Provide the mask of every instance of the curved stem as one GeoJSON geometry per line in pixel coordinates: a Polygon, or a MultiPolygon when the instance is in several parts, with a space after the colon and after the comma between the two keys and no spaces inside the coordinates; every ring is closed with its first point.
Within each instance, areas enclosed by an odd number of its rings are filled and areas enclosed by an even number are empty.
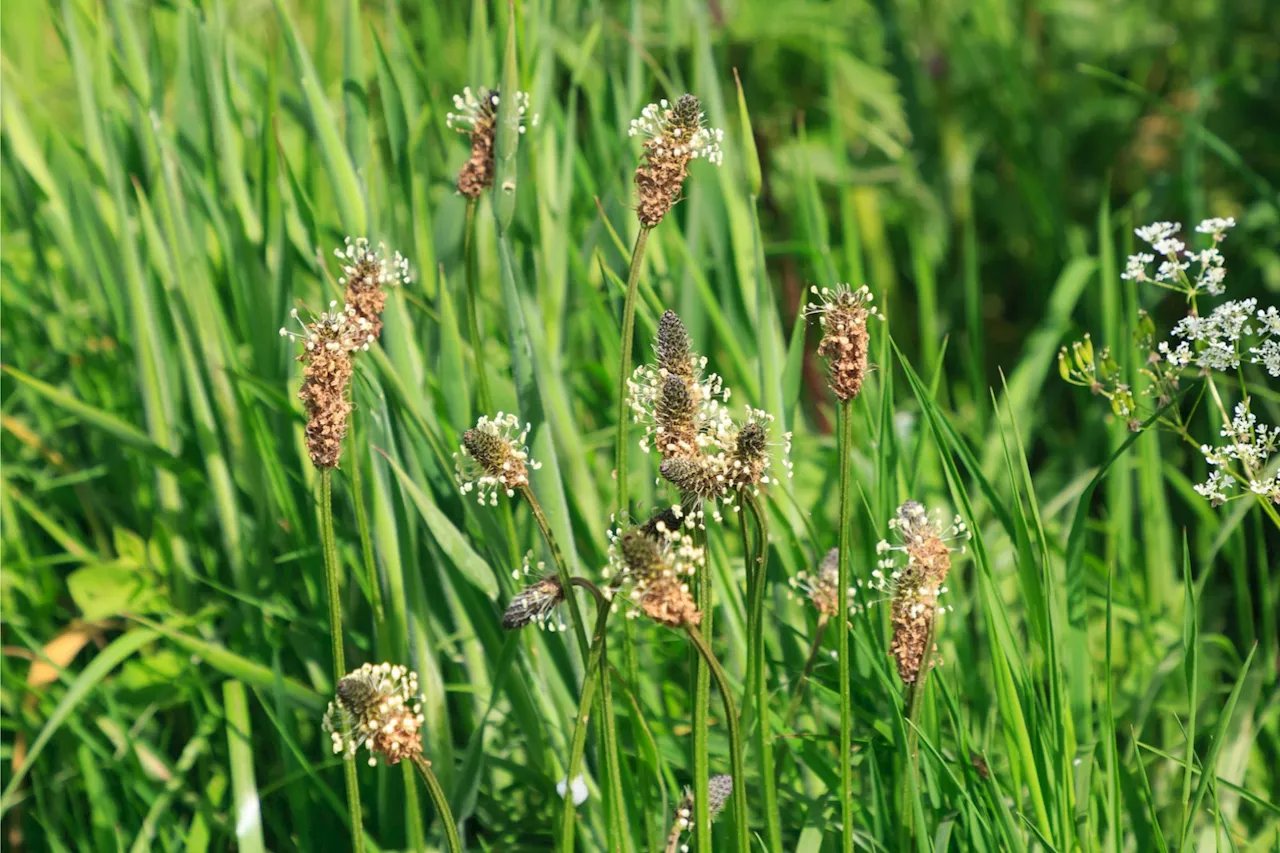
{"type": "MultiPolygon", "coordinates": [[[[850,569],[851,531],[851,483],[852,407],[850,402],[844,401],[839,404],[838,416],[839,424],[838,456],[839,474],[839,515],[837,625],[848,626],[848,593],[850,569]]],[[[840,726],[839,751],[842,831],[842,850],[846,853],[853,852],[853,789],[850,759],[852,726],[849,645],[849,633],[847,628],[839,631],[838,654],[840,706],[840,726]]]]}
{"type": "Polygon", "coordinates": [[[571,743],[570,759],[567,767],[565,796],[561,824],[560,843],[558,849],[561,853],[569,853],[573,850],[576,809],[570,789],[582,760],[587,734],[587,722],[598,680],[592,677],[592,672],[603,672],[607,669],[603,665],[607,622],[612,609],[610,604],[593,584],[581,578],[570,578],[568,583],[589,589],[595,595],[597,603],[597,618],[594,636],[588,653],[577,717],[571,743]]]}
{"type": "Polygon", "coordinates": [[[416,756],[413,760],[414,765],[426,787],[444,827],[447,845],[447,849],[452,853],[461,853],[462,848],[455,821],[446,797],[434,773],[431,769],[430,762],[420,756],[416,756]]]}
{"type": "Polygon", "coordinates": [[[483,344],[480,334],[478,288],[478,265],[476,253],[477,207],[478,199],[471,199],[467,202],[465,218],[464,245],[467,310],[470,342],[476,372],[477,392],[477,401],[480,409],[485,412],[492,411],[492,403],[489,389],[486,364],[481,352],[483,344]]]}
{"type": "Polygon", "coordinates": [[[750,845],[747,816],[745,782],[745,770],[737,711],[730,690],[728,679],[705,639],[695,626],[685,625],[686,631],[715,679],[722,699],[728,731],[732,773],[734,780],[733,797],[736,835],[736,847],[739,853],[750,853],[750,845]]]}
{"type": "Polygon", "coordinates": [[[628,440],[627,391],[627,380],[630,375],[636,305],[638,290],[638,281],[648,237],[652,227],[641,225],[632,253],[625,297],[621,333],[620,360],[618,377],[617,430],[615,453],[615,475],[617,479],[618,509],[619,516],[628,509],[627,480],[627,465],[626,461],[628,440]]]}
{"type": "MultiPolygon", "coordinates": [[[[332,513],[332,497],[331,468],[320,469],[321,501],[320,529],[325,572],[334,673],[334,686],[346,674],[345,667],[339,573],[339,563],[337,555],[332,513]]],[[[352,849],[355,853],[364,853],[364,832],[357,773],[354,761],[343,761],[343,766],[348,808],[350,813],[352,849]]]]}
{"type": "Polygon", "coordinates": [[[519,487],[519,491],[528,504],[555,563],[559,580],[566,591],[566,597],[569,607],[572,621],[580,650],[585,659],[588,654],[588,644],[583,621],[577,599],[569,590],[575,581],[570,575],[568,565],[555,537],[545,513],[530,486],[526,484],[519,487]]]}
{"type": "Polygon", "coordinates": [[[746,518],[741,519],[748,577],[753,579],[748,585],[751,602],[751,642],[748,649],[749,663],[748,669],[751,688],[754,692],[756,747],[763,797],[760,806],[764,813],[768,848],[774,850],[782,849],[773,756],[765,646],[763,625],[767,585],[768,547],[767,510],[762,507],[750,490],[742,490],[742,502],[755,520],[756,532],[754,551],[746,548],[746,518]]]}

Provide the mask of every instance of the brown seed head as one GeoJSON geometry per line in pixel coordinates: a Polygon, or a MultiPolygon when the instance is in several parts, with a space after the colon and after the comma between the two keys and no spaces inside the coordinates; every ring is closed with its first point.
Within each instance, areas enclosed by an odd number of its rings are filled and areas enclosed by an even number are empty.
{"type": "Polygon", "coordinates": [[[812,288],[821,301],[807,305],[806,314],[818,316],[823,333],[817,352],[828,360],[830,375],[830,386],[839,400],[843,402],[853,399],[860,391],[867,367],[869,338],[866,326],[868,318],[876,313],[876,309],[868,306],[873,297],[865,285],[853,291],[846,285],[840,285],[834,291],[828,288],[812,288]]]}
{"type": "Polygon", "coordinates": [[[527,484],[529,470],[539,468],[540,464],[529,459],[528,450],[525,444],[530,428],[527,424],[522,425],[516,415],[500,413],[494,419],[482,415],[475,427],[464,432],[460,451],[454,454],[456,470],[455,479],[464,494],[476,489],[480,504],[496,505],[498,491],[504,491],[510,498],[515,490],[527,484]]]}
{"type": "MultiPolygon", "coordinates": [[[[493,184],[495,172],[495,146],[498,108],[501,100],[499,89],[480,88],[474,94],[470,87],[465,87],[462,94],[454,96],[454,105],[457,111],[446,114],[447,125],[459,132],[468,134],[471,148],[470,157],[458,173],[457,188],[459,193],[471,199],[476,199],[493,184]]],[[[527,93],[516,92],[519,133],[526,131],[525,119],[528,112],[529,98],[527,93]]],[[[536,126],[539,117],[535,114],[530,117],[528,126],[536,126]]]]}
{"type": "Polygon", "coordinates": [[[422,754],[421,730],[424,722],[417,674],[402,667],[383,662],[382,664],[366,664],[339,680],[334,701],[330,702],[323,721],[325,730],[330,733],[334,753],[346,759],[353,758],[362,745],[370,751],[369,764],[376,764],[379,755],[391,765],[422,754]]]}
{"type": "Polygon", "coordinates": [[[674,627],[700,624],[701,616],[689,592],[687,580],[705,565],[705,552],[677,528],[668,527],[666,517],[661,513],[643,527],[629,527],[610,531],[609,564],[606,575],[610,580],[607,592],[612,596],[625,587],[629,588],[624,599],[635,608],[627,612],[629,617],[642,614],[662,624],[674,627]]]}
{"type": "Polygon", "coordinates": [[[564,599],[565,593],[558,577],[552,574],[543,577],[528,586],[513,598],[503,615],[502,625],[505,630],[516,630],[533,623],[542,626],[546,625],[564,599]]]}
{"type": "Polygon", "coordinates": [[[719,166],[723,158],[719,145],[724,133],[703,127],[704,117],[698,99],[686,93],[673,106],[666,100],[646,106],[640,117],[631,123],[630,136],[645,135],[643,159],[635,174],[638,197],[637,213],[641,223],[648,227],[656,226],[679,200],[691,160],[701,157],[719,166]]]}
{"type": "Polygon", "coordinates": [[[343,274],[338,281],[346,287],[345,299],[357,318],[365,321],[374,340],[378,339],[383,326],[381,318],[387,299],[386,286],[395,286],[410,281],[409,262],[398,252],[388,256],[386,246],[371,247],[367,238],[361,237],[354,240],[348,236],[344,247],[335,249],[334,253],[342,265],[343,274]]]}

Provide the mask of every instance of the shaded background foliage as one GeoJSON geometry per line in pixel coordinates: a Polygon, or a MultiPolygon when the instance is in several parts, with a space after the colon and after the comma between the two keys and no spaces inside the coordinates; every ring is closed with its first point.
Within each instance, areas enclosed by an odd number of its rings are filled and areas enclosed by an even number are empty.
{"type": "MultiPolygon", "coordinates": [[[[683,202],[652,238],[637,332],[647,339],[662,308],[675,308],[740,399],[759,405],[775,387],[795,438],[796,480],[771,492],[774,544],[770,682],[783,709],[804,661],[814,616],[785,593],[785,577],[813,565],[834,541],[832,409],[797,316],[809,285],[867,281],[889,320],[872,334],[878,368],[859,404],[857,573],[868,573],[892,508],[908,496],[968,513],[985,546],[959,569],[942,635],[939,685],[925,714],[925,843],[974,849],[1144,847],[1180,837],[1189,800],[1203,804],[1190,843],[1213,845],[1218,824],[1245,850],[1276,843],[1277,534],[1245,503],[1211,511],[1191,490],[1204,462],[1152,433],[1134,443],[1075,522],[1082,492],[1127,434],[1103,406],[1052,378],[1057,346],[1084,329],[1115,345],[1130,372],[1142,357],[1124,344],[1139,305],[1167,329],[1181,307],[1117,278],[1135,223],[1231,214],[1242,222],[1227,244],[1230,295],[1273,302],[1280,287],[1280,16],[1268,0],[1174,0],[618,3],[518,3],[521,79],[543,121],[523,141],[514,248],[540,397],[533,451],[546,465],[535,482],[581,573],[599,569],[611,496],[612,407],[636,149],[623,130],[647,100],[693,90],[727,137],[724,169],[696,165],[683,202]],[[764,179],[758,236],[751,224],[733,68],[741,74],[764,179]],[[760,302],[752,256],[760,239],[772,300],[760,302]],[[1214,757],[1216,775],[1184,771],[1187,756],[1214,757]],[[1084,549],[1073,563],[1065,545],[1075,530],[1084,549]]],[[[558,637],[503,637],[497,620],[523,553],[538,542],[524,509],[478,512],[455,492],[449,453],[473,417],[472,354],[461,331],[462,205],[451,184],[466,147],[443,123],[453,91],[496,81],[504,8],[461,3],[64,0],[6,6],[2,38],[3,376],[3,816],[6,845],[42,849],[328,849],[344,825],[339,776],[317,727],[330,679],[312,475],[303,447],[292,352],[275,333],[292,305],[320,307],[337,292],[329,252],[349,232],[381,237],[411,257],[418,277],[392,297],[384,343],[357,370],[355,428],[337,486],[351,658],[412,661],[427,689],[428,749],[475,849],[546,850],[577,692],[576,659],[558,637]],[[354,495],[367,509],[372,553],[362,553],[354,495]],[[370,583],[380,583],[385,613],[371,606],[370,583]]],[[[678,636],[638,625],[614,660],[634,694],[620,696],[632,850],[649,849],[688,776],[687,655],[678,636]]],[[[884,659],[884,618],[875,610],[855,628],[859,830],[892,848],[902,732],[897,688],[884,659]]],[[[822,662],[795,724],[778,732],[786,844],[816,851],[834,819],[833,667],[822,662]]],[[[741,565],[733,519],[711,540],[718,592],[716,643],[735,679],[743,672],[741,565]]],[[[387,769],[362,773],[371,836],[389,849],[413,844],[425,805],[387,769]]],[[[487,359],[502,409],[516,406],[492,224],[482,216],[480,265],[487,359]]],[[[645,508],[667,500],[646,457],[632,460],[633,492],[645,508]]],[[[592,780],[582,845],[604,849],[605,806],[592,780]]],[[[1274,387],[1262,387],[1254,411],[1280,422],[1274,387]]]]}

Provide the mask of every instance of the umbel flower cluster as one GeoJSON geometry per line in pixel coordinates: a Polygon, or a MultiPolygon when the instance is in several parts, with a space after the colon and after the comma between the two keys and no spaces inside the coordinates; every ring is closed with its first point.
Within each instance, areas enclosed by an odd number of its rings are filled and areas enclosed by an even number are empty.
{"type": "Polygon", "coordinates": [[[1212,468],[1206,482],[1195,486],[1195,490],[1216,507],[1247,493],[1233,494],[1237,486],[1244,486],[1248,491],[1275,504],[1280,504],[1280,469],[1267,475],[1270,459],[1280,445],[1280,428],[1259,424],[1247,400],[1236,405],[1232,420],[1221,428],[1219,435],[1227,441],[1217,446],[1201,445],[1201,452],[1212,468]]]}
{"type": "MultiPolygon", "coordinates": [[[[771,481],[772,456],[769,429],[774,417],[762,410],[748,409],[743,421],[735,421],[726,406],[731,393],[717,374],[704,374],[707,360],[694,352],[687,330],[676,313],[668,310],[660,319],[654,345],[655,363],[639,366],[628,381],[628,398],[635,420],[646,428],[640,447],[647,453],[655,449],[661,457],[660,474],[686,497],[711,503],[713,516],[719,520],[718,503],[771,481]]],[[[784,466],[790,475],[790,432],[782,436],[784,466]]],[[[686,521],[691,524],[701,523],[701,509],[692,510],[686,521]]]]}
{"type": "Polygon", "coordinates": [[[683,94],[673,105],[665,99],[644,107],[639,118],[632,121],[629,132],[631,136],[643,136],[643,159],[635,174],[638,198],[637,215],[643,226],[653,227],[659,224],[680,198],[690,161],[701,158],[719,167],[723,161],[723,153],[720,147],[724,131],[704,127],[705,115],[697,98],[691,94],[683,94]]]}
{"type": "Polygon", "coordinates": [[[608,582],[604,594],[616,603],[620,593],[630,619],[642,614],[668,627],[698,626],[702,617],[689,591],[689,579],[705,567],[706,558],[705,549],[695,544],[691,536],[681,531],[681,509],[674,507],[642,526],[622,525],[609,531],[608,564],[603,574],[608,582]]]}
{"type": "MultiPolygon", "coordinates": [[[[664,853],[687,853],[690,849],[688,843],[681,843],[682,836],[694,827],[695,819],[694,815],[695,803],[694,791],[686,787],[676,809],[674,818],[664,853]]],[[[733,776],[726,774],[711,776],[708,783],[708,802],[710,817],[714,820],[723,810],[733,792],[733,776]]]]}
{"type": "Polygon", "coordinates": [[[337,282],[345,287],[345,299],[356,317],[365,323],[373,340],[378,340],[383,326],[381,316],[385,308],[387,294],[384,288],[408,283],[411,279],[408,260],[398,252],[390,253],[384,243],[372,248],[369,239],[362,237],[354,239],[347,237],[344,246],[333,250],[342,266],[342,275],[337,282]]]}
{"type": "Polygon", "coordinates": [[[368,320],[358,315],[350,304],[339,310],[336,301],[330,303],[330,309],[306,323],[301,322],[296,308],[290,314],[302,327],[303,331],[297,334],[282,326],[280,334],[303,343],[302,351],[296,360],[304,364],[304,381],[299,393],[308,417],[305,433],[310,460],[319,468],[335,468],[338,464],[341,452],[341,443],[346,434],[348,417],[352,407],[346,394],[353,370],[351,354],[358,350],[367,350],[374,339],[368,320]]]}
{"type": "MultiPolygon", "coordinates": [[[[480,87],[476,92],[467,86],[462,93],[453,97],[455,111],[446,114],[447,127],[469,135],[470,156],[459,172],[456,183],[458,192],[470,199],[476,199],[493,184],[495,172],[495,147],[498,109],[501,99],[499,88],[480,87]]],[[[540,117],[536,114],[529,116],[529,94],[519,91],[514,94],[519,133],[524,133],[529,126],[536,126],[540,117]]]]}
{"type": "Polygon", "coordinates": [[[895,517],[889,521],[889,527],[897,542],[883,540],[877,544],[877,553],[883,556],[874,572],[871,586],[881,591],[891,602],[891,619],[893,631],[890,653],[895,660],[900,678],[906,685],[914,684],[919,676],[931,639],[936,618],[943,610],[938,598],[947,592],[945,582],[951,568],[951,554],[957,550],[963,552],[965,546],[953,547],[948,543],[968,540],[969,532],[958,514],[950,525],[944,525],[939,517],[931,517],[921,503],[908,501],[900,506],[895,517]]]}
{"type": "Polygon", "coordinates": [[[322,725],[330,735],[334,754],[351,760],[362,746],[368,749],[370,766],[377,765],[378,756],[393,765],[406,758],[415,759],[422,755],[422,731],[424,718],[417,674],[399,665],[366,663],[338,681],[335,699],[329,703],[322,725]]]}
{"type": "Polygon", "coordinates": [[[531,459],[525,442],[532,425],[521,423],[515,415],[499,412],[496,417],[481,416],[475,427],[464,432],[460,449],[454,455],[456,469],[455,479],[464,495],[475,490],[479,504],[496,506],[499,492],[504,492],[509,497],[514,496],[515,490],[528,484],[528,472],[539,468],[541,464],[531,459]]]}

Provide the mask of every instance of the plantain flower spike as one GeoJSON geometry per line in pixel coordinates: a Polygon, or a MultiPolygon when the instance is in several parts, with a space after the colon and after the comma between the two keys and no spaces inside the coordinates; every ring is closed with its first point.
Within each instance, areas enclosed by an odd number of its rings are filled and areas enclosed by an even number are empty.
{"type": "Polygon", "coordinates": [[[817,352],[828,360],[830,375],[830,387],[841,402],[846,402],[856,397],[860,391],[867,368],[869,337],[867,330],[867,319],[877,313],[877,309],[868,305],[874,298],[865,284],[854,291],[847,285],[841,284],[834,289],[813,287],[812,292],[818,300],[807,305],[806,315],[818,317],[823,333],[817,352]]]}
{"type": "Polygon", "coordinates": [[[539,561],[535,567],[531,565],[531,554],[526,554],[522,568],[512,573],[518,579],[522,576],[534,575],[535,579],[511,600],[502,618],[502,627],[507,630],[518,630],[530,624],[535,624],[552,632],[566,630],[566,626],[555,617],[557,609],[565,598],[565,590],[556,574],[547,572],[545,563],[539,561]]]}
{"type": "Polygon", "coordinates": [[[530,459],[525,443],[532,425],[521,423],[515,415],[500,413],[494,418],[481,416],[475,427],[464,432],[460,449],[454,453],[455,465],[455,479],[463,494],[476,491],[479,504],[497,506],[498,491],[505,492],[508,497],[514,496],[515,490],[528,484],[528,472],[539,468],[541,464],[530,459]]]}
{"type": "Polygon", "coordinates": [[[949,543],[959,540],[967,541],[970,534],[958,514],[948,526],[938,517],[932,518],[920,503],[907,500],[888,524],[898,543],[882,540],[877,546],[877,553],[883,556],[870,584],[891,598],[893,634],[889,653],[895,659],[900,677],[905,684],[914,684],[918,678],[937,616],[946,609],[938,604],[939,597],[947,592],[945,582],[951,568],[951,554],[956,551],[964,552],[965,546],[952,547],[949,543]]]}
{"type": "Polygon", "coordinates": [[[689,591],[689,579],[705,567],[705,550],[694,543],[693,538],[680,530],[681,513],[673,510],[661,514],[648,524],[640,526],[620,526],[609,531],[608,567],[603,571],[608,583],[604,593],[616,602],[620,592],[629,608],[627,614],[630,619],[642,614],[668,627],[698,626],[702,617],[689,591]],[[677,526],[672,527],[667,523],[673,518],[677,526]]]}
{"type": "Polygon", "coordinates": [[[345,301],[353,310],[356,317],[365,321],[374,340],[379,339],[383,324],[381,318],[387,299],[386,287],[410,283],[411,277],[408,260],[398,252],[390,253],[384,243],[372,248],[368,239],[363,237],[353,239],[347,236],[344,246],[333,250],[342,266],[342,274],[337,281],[345,287],[345,301]]]}
{"type": "MultiPolygon", "coordinates": [[[[482,86],[475,92],[467,86],[462,93],[454,96],[453,101],[456,112],[446,113],[447,126],[460,133],[468,134],[471,148],[470,156],[459,172],[456,183],[458,192],[470,199],[476,199],[493,184],[495,172],[495,147],[498,107],[500,103],[499,88],[489,89],[482,86]]],[[[536,127],[539,117],[536,113],[529,117],[529,95],[524,92],[515,92],[520,134],[525,132],[528,126],[536,127]]]]}
{"type": "MultiPolygon", "coordinates": [[[[812,603],[822,617],[829,619],[838,612],[839,576],[838,558],[839,552],[838,548],[832,548],[825,556],[814,573],[803,571],[797,572],[788,583],[793,590],[802,594],[812,603]]],[[[854,603],[852,599],[857,595],[857,586],[852,585],[848,588],[849,608],[851,613],[856,612],[861,605],[854,603]]]]}
{"type": "MultiPolygon", "coordinates": [[[[681,844],[681,837],[694,826],[694,815],[695,803],[693,791],[687,787],[675,811],[675,817],[669,834],[665,853],[689,853],[689,844],[681,844]]],[[[733,776],[726,774],[720,774],[710,778],[708,782],[708,804],[711,817],[713,821],[722,811],[733,791],[733,776]]]]}
{"type": "Polygon", "coordinates": [[[366,663],[338,681],[335,699],[329,703],[322,725],[330,735],[333,753],[352,760],[362,745],[368,749],[370,766],[376,765],[379,757],[393,765],[404,759],[414,759],[422,755],[423,702],[416,673],[398,665],[366,663]]]}
{"type": "Polygon", "coordinates": [[[637,215],[643,226],[653,227],[660,223],[680,197],[690,161],[700,157],[717,166],[723,163],[723,153],[720,147],[724,131],[704,127],[705,115],[697,98],[690,94],[684,94],[673,105],[665,99],[646,106],[639,117],[631,122],[629,136],[645,136],[643,159],[635,174],[638,197],[637,215]]]}
{"type": "Polygon", "coordinates": [[[340,310],[336,301],[330,303],[330,309],[304,324],[295,308],[290,315],[302,328],[301,334],[282,327],[279,334],[303,343],[303,348],[297,359],[304,366],[304,380],[298,396],[304,404],[308,420],[304,430],[309,455],[316,468],[327,469],[337,467],[341,453],[341,444],[346,434],[352,406],[348,398],[348,389],[352,374],[352,353],[359,350],[367,350],[374,339],[368,322],[349,305],[340,310]]]}

